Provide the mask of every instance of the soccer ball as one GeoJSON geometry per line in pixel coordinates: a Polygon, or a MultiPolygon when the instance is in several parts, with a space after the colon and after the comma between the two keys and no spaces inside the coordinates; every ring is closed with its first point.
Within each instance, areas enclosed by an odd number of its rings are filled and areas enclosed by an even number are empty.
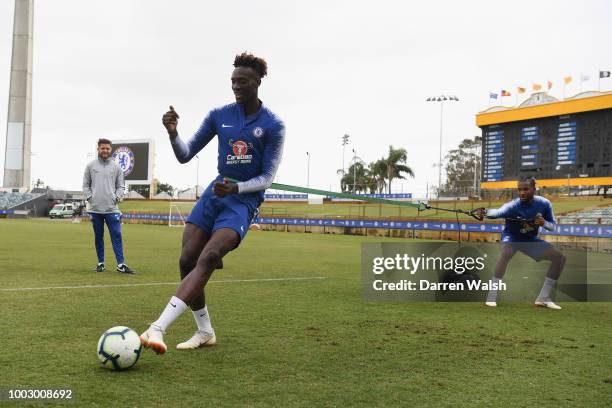
{"type": "Polygon", "coordinates": [[[98,357],[104,367],[119,371],[128,369],[134,365],[138,360],[141,354],[142,348],[141,342],[138,334],[133,330],[124,326],[117,326],[109,329],[101,336],[98,342],[97,351],[98,357]]]}

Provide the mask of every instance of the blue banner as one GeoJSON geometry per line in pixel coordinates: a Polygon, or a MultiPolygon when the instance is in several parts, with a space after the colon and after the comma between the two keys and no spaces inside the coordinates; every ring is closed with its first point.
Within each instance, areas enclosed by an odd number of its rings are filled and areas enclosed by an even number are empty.
{"type": "MultiPolygon", "coordinates": [[[[423,222],[417,221],[393,221],[371,220],[345,220],[321,219],[280,218],[258,217],[256,223],[267,224],[318,226],[362,228],[377,228],[400,229],[441,231],[458,231],[458,226],[456,222],[430,221],[423,222]]],[[[612,238],[612,225],[592,225],[565,224],[558,225],[555,231],[550,231],[542,230],[543,235],[580,236],[604,238],[612,238]]],[[[477,232],[500,233],[505,225],[501,224],[463,222],[460,223],[461,231],[470,232],[477,232]]]]}
{"type": "Polygon", "coordinates": [[[308,200],[308,195],[306,194],[278,194],[269,193],[265,194],[265,199],[268,200],[308,200]]]}
{"type": "MultiPolygon", "coordinates": [[[[398,221],[376,220],[318,219],[271,217],[257,217],[254,222],[263,224],[293,225],[360,228],[378,228],[412,230],[449,231],[458,231],[457,222],[433,221],[398,221]]],[[[555,231],[542,231],[542,235],[578,236],[602,238],[612,238],[612,225],[559,224],[555,231]]],[[[473,232],[501,233],[504,224],[460,222],[461,231],[473,232]]],[[[123,214],[124,219],[159,220],[168,222],[169,218],[168,214],[123,214]]],[[[182,221],[180,216],[174,215],[172,221],[182,221]]],[[[7,210],[0,210],[0,214],[4,214],[7,210]]]]}
{"type": "MultiPolygon", "coordinates": [[[[357,194],[358,196],[365,197],[373,198],[392,199],[409,199],[413,198],[411,193],[394,193],[392,194],[357,194]]],[[[339,200],[346,200],[348,199],[339,198],[339,200]]],[[[333,196],[332,199],[336,199],[333,196]]]]}

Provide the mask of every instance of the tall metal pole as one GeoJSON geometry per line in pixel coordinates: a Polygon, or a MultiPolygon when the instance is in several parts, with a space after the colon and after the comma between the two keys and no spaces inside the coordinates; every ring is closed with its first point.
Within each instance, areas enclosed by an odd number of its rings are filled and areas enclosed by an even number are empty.
{"type": "Polygon", "coordinates": [[[474,196],[476,195],[477,183],[477,167],[476,154],[475,154],[473,159],[474,161],[474,173],[473,188],[473,192],[474,196]]]}
{"type": "Polygon", "coordinates": [[[441,94],[440,96],[430,97],[426,99],[426,101],[433,102],[440,102],[440,132],[439,151],[438,172],[438,180],[437,197],[439,198],[441,188],[442,158],[442,148],[443,126],[443,107],[444,101],[460,101],[455,95],[446,96],[441,94]]]}
{"type": "Polygon", "coordinates": [[[439,153],[439,160],[438,164],[439,170],[438,185],[437,198],[439,198],[441,187],[441,180],[442,152],[442,146],[443,124],[443,105],[444,101],[442,100],[440,103],[441,110],[440,117],[440,132],[439,153]]]}
{"type": "Polygon", "coordinates": [[[354,166],[353,175],[353,192],[356,193],[356,163],[357,163],[356,159],[357,157],[355,149],[352,149],[354,155],[353,160],[353,168],[354,166]]]}
{"type": "Polygon", "coordinates": [[[307,156],[307,188],[309,188],[309,178],[310,160],[310,154],[307,150],[306,154],[307,156]]]}
{"type": "Polygon", "coordinates": [[[345,171],[344,172],[345,166],[345,143],[343,143],[343,148],[342,165],[342,175],[344,175],[345,171]]]}

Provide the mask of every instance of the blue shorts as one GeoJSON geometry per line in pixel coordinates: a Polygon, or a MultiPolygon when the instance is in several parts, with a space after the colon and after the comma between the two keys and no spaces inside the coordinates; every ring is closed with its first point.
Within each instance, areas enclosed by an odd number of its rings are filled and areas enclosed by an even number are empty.
{"type": "Polygon", "coordinates": [[[513,248],[515,251],[519,251],[523,253],[538,262],[544,258],[542,256],[544,252],[553,247],[549,242],[536,237],[530,238],[516,237],[509,235],[502,235],[502,244],[506,244],[513,248]]]}
{"type": "Polygon", "coordinates": [[[228,228],[237,232],[242,242],[257,211],[251,211],[247,205],[233,196],[220,197],[216,196],[207,190],[198,201],[187,218],[187,222],[195,225],[211,235],[216,231],[223,228],[228,228]]]}

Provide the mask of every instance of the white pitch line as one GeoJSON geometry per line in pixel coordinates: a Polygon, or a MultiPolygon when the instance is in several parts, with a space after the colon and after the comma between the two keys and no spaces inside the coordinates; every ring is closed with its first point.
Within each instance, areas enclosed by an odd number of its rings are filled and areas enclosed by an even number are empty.
{"type": "MultiPolygon", "coordinates": [[[[151,286],[172,285],[178,286],[180,282],[152,282],[150,283],[115,284],[103,285],[93,285],[71,286],[36,287],[18,288],[0,288],[0,291],[10,292],[11,291],[32,291],[41,290],[64,289],[80,289],[103,288],[126,287],[151,286]]],[[[211,281],[208,283],[230,283],[253,282],[293,281],[327,279],[327,277],[322,277],[303,277],[281,278],[244,279],[230,280],[217,280],[211,281]]]]}

